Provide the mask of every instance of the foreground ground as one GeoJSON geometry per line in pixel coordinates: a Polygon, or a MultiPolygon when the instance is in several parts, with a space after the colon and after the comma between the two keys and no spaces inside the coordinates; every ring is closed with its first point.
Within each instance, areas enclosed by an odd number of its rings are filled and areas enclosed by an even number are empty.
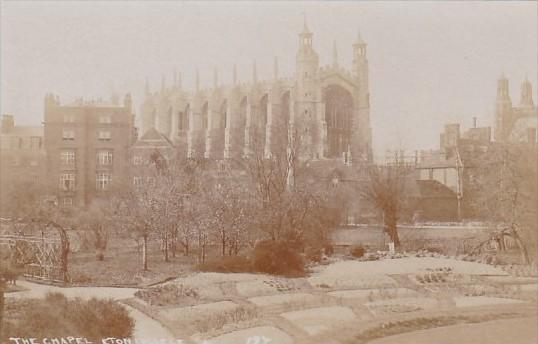
{"type": "Polygon", "coordinates": [[[370,344],[413,344],[424,343],[447,344],[474,344],[478,343],[499,344],[530,344],[538,342],[538,318],[535,316],[524,318],[519,318],[495,320],[481,323],[456,325],[436,328],[428,330],[421,330],[394,336],[384,338],[370,342],[370,344]]]}
{"type": "MultiPolygon", "coordinates": [[[[136,288],[114,288],[84,287],[60,289],[70,297],[111,297],[130,306],[129,310],[136,321],[136,338],[175,338],[197,342],[205,340],[218,344],[241,344],[256,336],[270,338],[272,344],[334,343],[349,344],[372,343],[382,344],[395,343],[443,343],[444,338],[450,339],[449,343],[465,343],[466,338],[472,338],[472,344],[496,343],[486,336],[502,331],[508,336],[494,335],[495,340],[512,338],[502,343],[538,343],[536,322],[538,283],[535,271],[530,270],[516,277],[499,268],[484,264],[434,257],[409,257],[366,262],[357,260],[337,261],[317,267],[308,277],[291,279],[257,274],[192,273],[146,290],[145,297],[136,297],[136,288]]],[[[39,297],[48,291],[59,288],[21,282],[29,291],[10,293],[8,297],[39,297]]]]}

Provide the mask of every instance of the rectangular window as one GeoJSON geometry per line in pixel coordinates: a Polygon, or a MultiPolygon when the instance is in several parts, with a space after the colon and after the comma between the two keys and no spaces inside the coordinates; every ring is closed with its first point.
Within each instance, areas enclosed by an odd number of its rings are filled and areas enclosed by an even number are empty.
{"type": "Polygon", "coordinates": [[[30,149],[31,147],[31,142],[30,138],[24,137],[26,138],[21,138],[21,149],[30,149]]]}
{"type": "Polygon", "coordinates": [[[111,182],[111,175],[107,173],[98,173],[96,177],[96,186],[97,190],[107,190],[111,182]]]}
{"type": "Polygon", "coordinates": [[[73,173],[62,173],[60,176],[60,189],[66,191],[73,191],[75,188],[75,174],[73,173]]]}
{"type": "Polygon", "coordinates": [[[62,203],[63,207],[72,207],[73,205],[73,198],[69,197],[67,197],[62,199],[62,203]]]}
{"type": "Polygon", "coordinates": [[[133,164],[136,165],[141,165],[143,162],[142,156],[134,156],[133,159],[133,164]]]}
{"type": "Polygon", "coordinates": [[[64,123],[74,123],[75,121],[75,116],[72,114],[65,114],[64,117],[64,123]]]}
{"type": "Polygon", "coordinates": [[[61,151],[61,155],[60,157],[62,166],[63,165],[74,165],[75,163],[75,151],[61,151]]]}
{"type": "Polygon", "coordinates": [[[98,135],[98,139],[103,141],[107,141],[111,139],[111,132],[109,131],[99,131],[98,135]]]}
{"type": "Polygon", "coordinates": [[[141,186],[143,183],[143,177],[139,177],[135,176],[134,178],[133,176],[133,185],[139,187],[137,186],[141,186]]]}
{"type": "Polygon", "coordinates": [[[34,150],[39,150],[41,147],[41,138],[39,137],[31,137],[31,149],[34,150]]]}
{"type": "Polygon", "coordinates": [[[74,130],[70,130],[64,129],[63,132],[63,140],[74,140],[75,138],[75,132],[74,130]]]}
{"type": "Polygon", "coordinates": [[[109,124],[113,121],[111,121],[111,116],[105,115],[99,117],[99,123],[102,124],[109,124]]]}
{"type": "Polygon", "coordinates": [[[113,152],[109,150],[102,150],[97,152],[97,159],[98,165],[105,166],[112,165],[113,159],[113,152]]]}

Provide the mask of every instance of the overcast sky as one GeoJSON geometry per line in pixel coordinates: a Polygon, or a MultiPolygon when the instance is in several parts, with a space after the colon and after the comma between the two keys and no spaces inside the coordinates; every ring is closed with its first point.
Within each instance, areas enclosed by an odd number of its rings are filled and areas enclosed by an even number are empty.
{"type": "Polygon", "coordinates": [[[195,70],[199,67],[202,86],[211,86],[214,66],[218,68],[220,82],[231,82],[233,64],[237,62],[239,78],[251,80],[252,61],[257,60],[259,79],[270,78],[274,56],[278,56],[281,76],[292,76],[295,69],[295,53],[305,10],[321,65],[331,64],[333,39],[337,42],[340,64],[349,67],[351,63],[351,47],[359,28],[368,46],[370,70],[371,117],[375,150],[378,154],[391,147],[402,147],[409,150],[436,148],[443,124],[456,121],[469,128],[475,115],[481,125],[492,125],[496,88],[496,80],[503,71],[509,79],[512,101],[518,104],[520,83],[526,75],[533,84],[535,103],[538,66],[538,2],[360,2],[220,2],[214,3],[133,1],[129,2],[27,2],[1,1],[1,112],[15,115],[18,124],[38,124],[42,121],[44,93],[55,92],[64,103],[76,97],[108,99],[113,92],[133,94],[137,116],[142,101],[145,76],[149,78],[152,89],[159,88],[162,73],[170,84],[175,70],[182,73],[185,87],[193,87],[195,70]]]}

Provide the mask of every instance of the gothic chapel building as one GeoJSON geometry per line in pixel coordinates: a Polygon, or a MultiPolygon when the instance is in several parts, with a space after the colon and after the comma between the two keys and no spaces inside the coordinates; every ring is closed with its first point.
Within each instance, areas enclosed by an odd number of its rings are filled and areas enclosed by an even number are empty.
{"type": "Polygon", "coordinates": [[[255,62],[252,73],[252,82],[239,84],[234,65],[232,85],[219,85],[216,70],[212,89],[200,89],[198,71],[196,75],[196,88],[192,91],[183,90],[180,79],[175,75],[173,87],[166,87],[163,79],[160,92],[151,92],[146,82],[146,96],[141,108],[142,123],[142,134],[154,127],[168,138],[189,157],[195,156],[218,160],[239,158],[257,151],[268,157],[276,150],[288,146],[290,142],[299,142],[299,157],[306,159],[342,159],[346,162],[372,160],[368,73],[367,46],[359,34],[353,46],[353,62],[351,70],[347,70],[338,64],[336,46],[334,47],[332,64],[320,68],[318,55],[313,46],[313,35],[306,24],[299,36],[299,46],[296,56],[296,72],[292,78],[283,78],[278,75],[278,64],[275,58],[273,79],[264,81],[258,80],[255,62]]]}

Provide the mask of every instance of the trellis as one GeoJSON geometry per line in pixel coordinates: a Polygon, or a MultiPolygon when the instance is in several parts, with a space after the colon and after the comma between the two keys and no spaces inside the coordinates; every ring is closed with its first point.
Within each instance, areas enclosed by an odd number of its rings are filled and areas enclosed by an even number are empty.
{"type": "Polygon", "coordinates": [[[37,221],[33,221],[34,225],[36,222],[42,229],[42,237],[19,234],[13,235],[0,235],[0,245],[8,248],[12,261],[16,266],[23,267],[23,274],[28,277],[44,280],[64,282],[68,282],[68,263],[69,241],[65,230],[59,225],[53,222],[41,223],[37,221]],[[49,234],[52,230],[59,234],[59,237],[53,238],[44,235],[49,234]]]}

